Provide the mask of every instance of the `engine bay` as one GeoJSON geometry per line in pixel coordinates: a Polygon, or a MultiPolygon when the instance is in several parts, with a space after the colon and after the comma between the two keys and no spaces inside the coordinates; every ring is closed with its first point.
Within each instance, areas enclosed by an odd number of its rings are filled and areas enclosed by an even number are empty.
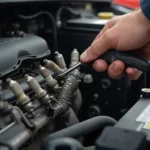
{"type": "Polygon", "coordinates": [[[133,11],[132,9],[127,8],[113,4],[109,1],[103,1],[98,1],[19,1],[8,1],[0,2],[1,9],[0,30],[0,125],[0,150],[36,150],[87,150],[104,150],[122,150],[124,146],[126,150],[130,147],[134,150],[134,145],[137,149],[144,150],[149,146],[147,143],[150,134],[149,127],[141,116],[143,110],[149,119],[148,110],[150,101],[149,78],[149,73],[145,73],[136,81],[129,80],[127,76],[123,76],[121,80],[115,80],[109,77],[108,72],[99,73],[94,70],[92,66],[85,68],[78,68],[60,78],[55,78],[80,62],[80,55],[92,42],[96,36],[108,21],[114,17],[133,11]],[[104,11],[106,14],[101,15],[104,11]],[[131,142],[135,144],[127,144],[131,142]],[[114,147],[118,144],[118,148],[114,147]]]}

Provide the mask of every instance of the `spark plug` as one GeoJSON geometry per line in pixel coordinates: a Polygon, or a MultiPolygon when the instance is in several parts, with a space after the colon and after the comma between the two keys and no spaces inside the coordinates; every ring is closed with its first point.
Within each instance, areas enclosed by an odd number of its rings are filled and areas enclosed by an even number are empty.
{"type": "Polygon", "coordinates": [[[61,54],[57,51],[55,53],[55,58],[56,62],[60,68],[65,69],[66,69],[66,65],[63,55],[61,54]]]}
{"type": "Polygon", "coordinates": [[[30,112],[34,110],[34,107],[31,101],[30,100],[30,99],[24,92],[21,88],[18,82],[11,79],[7,79],[7,81],[9,85],[10,90],[14,93],[17,98],[17,101],[18,105],[22,106],[26,111],[30,111],[30,112]]]}
{"type": "Polygon", "coordinates": [[[38,67],[41,74],[43,76],[49,87],[53,88],[54,87],[57,85],[57,81],[54,79],[46,68],[40,65],[38,67]]]}
{"type": "Polygon", "coordinates": [[[77,49],[74,49],[71,54],[71,58],[70,67],[72,67],[78,63],[79,63],[79,53],[77,49]]]}
{"type": "Polygon", "coordinates": [[[43,61],[45,65],[45,67],[49,69],[55,73],[59,73],[58,74],[63,72],[63,68],[62,70],[57,64],[52,61],[45,59],[43,60],[45,61],[43,61]]]}
{"type": "Polygon", "coordinates": [[[41,88],[41,86],[39,84],[33,77],[26,74],[25,77],[26,81],[29,86],[35,93],[37,97],[40,101],[42,104],[46,104],[46,106],[49,102],[49,96],[45,90],[41,88]]]}

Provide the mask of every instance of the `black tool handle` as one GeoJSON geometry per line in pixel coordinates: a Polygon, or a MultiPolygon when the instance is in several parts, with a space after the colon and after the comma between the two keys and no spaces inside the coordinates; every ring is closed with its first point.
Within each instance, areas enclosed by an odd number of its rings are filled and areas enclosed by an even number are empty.
{"type": "MultiPolygon", "coordinates": [[[[125,52],[113,50],[110,50],[106,52],[106,53],[102,55],[97,59],[102,59],[106,61],[106,62],[110,64],[111,63],[115,61],[115,60],[119,60],[123,61],[126,66],[127,67],[131,67],[135,68],[144,72],[149,72],[150,70],[150,66],[149,62],[145,59],[142,58],[136,55],[138,54],[134,51],[125,52]]],[[[93,63],[92,61],[91,63],[93,63]]]]}

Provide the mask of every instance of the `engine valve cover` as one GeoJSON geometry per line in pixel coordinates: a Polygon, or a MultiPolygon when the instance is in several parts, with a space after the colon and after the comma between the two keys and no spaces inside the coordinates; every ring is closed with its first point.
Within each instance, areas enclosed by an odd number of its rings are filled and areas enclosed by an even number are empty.
{"type": "Polygon", "coordinates": [[[39,60],[45,57],[50,55],[50,51],[49,49],[46,41],[40,37],[39,37],[35,35],[27,34],[23,37],[4,38],[0,38],[0,54],[1,52],[0,59],[0,77],[4,77],[3,76],[12,72],[19,68],[23,61],[27,61],[30,60],[32,61],[39,60]]]}

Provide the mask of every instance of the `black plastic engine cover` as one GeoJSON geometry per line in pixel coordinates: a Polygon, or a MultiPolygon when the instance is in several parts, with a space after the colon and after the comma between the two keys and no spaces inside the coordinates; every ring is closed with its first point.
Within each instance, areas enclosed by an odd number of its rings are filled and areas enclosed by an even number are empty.
{"type": "Polygon", "coordinates": [[[35,35],[26,34],[24,37],[3,38],[0,38],[0,77],[4,77],[3,76],[12,72],[19,68],[23,61],[34,60],[38,60],[50,55],[50,51],[48,47],[47,42],[43,39],[42,38],[35,35]]]}

